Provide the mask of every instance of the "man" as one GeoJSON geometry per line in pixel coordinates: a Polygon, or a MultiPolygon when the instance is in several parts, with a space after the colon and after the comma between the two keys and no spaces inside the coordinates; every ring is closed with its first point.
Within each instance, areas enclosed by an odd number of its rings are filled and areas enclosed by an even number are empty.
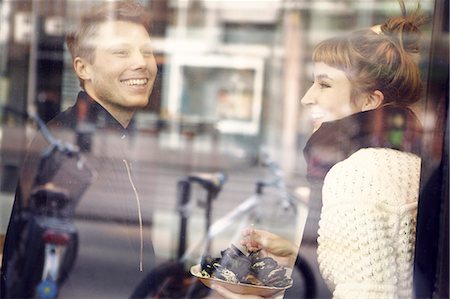
{"type": "MultiPolygon", "coordinates": [[[[97,173],[96,188],[90,188],[84,196],[76,210],[76,222],[79,235],[78,255],[72,271],[59,291],[59,297],[100,298],[109,293],[116,297],[128,297],[137,283],[153,263],[154,255],[149,233],[145,233],[143,225],[149,215],[143,214],[138,191],[133,180],[127,154],[127,139],[130,123],[136,110],[147,105],[157,72],[149,31],[149,19],[143,7],[132,1],[107,2],[91,10],[83,16],[76,32],[67,35],[66,42],[73,59],[73,66],[81,87],[75,105],[54,118],[48,125],[53,133],[63,140],[73,143],[88,126],[96,135],[92,149],[88,146],[86,154],[90,166],[97,173]]],[[[24,297],[34,297],[34,290],[14,291],[14,284],[21,279],[17,269],[23,269],[16,256],[23,241],[26,222],[21,215],[28,207],[28,200],[39,160],[36,155],[30,154],[24,162],[6,238],[1,271],[1,298],[24,297]]],[[[37,136],[30,147],[30,153],[38,153],[48,145],[41,136],[37,136]]]]}

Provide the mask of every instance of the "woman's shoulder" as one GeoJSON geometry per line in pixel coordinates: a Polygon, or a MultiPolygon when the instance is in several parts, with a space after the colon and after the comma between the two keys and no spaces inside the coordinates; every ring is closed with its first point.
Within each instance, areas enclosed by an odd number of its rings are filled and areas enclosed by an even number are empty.
{"type": "Polygon", "coordinates": [[[403,163],[420,164],[420,157],[415,154],[394,149],[388,148],[362,148],[354,153],[347,159],[349,164],[358,164],[364,162],[366,162],[374,166],[379,166],[385,164],[392,165],[394,159],[396,164],[403,163]]]}
{"type": "Polygon", "coordinates": [[[332,193],[334,198],[338,197],[342,200],[353,199],[351,200],[384,202],[390,205],[394,205],[415,202],[418,195],[418,191],[420,174],[420,158],[414,154],[386,148],[365,148],[359,150],[346,159],[336,164],[328,173],[325,179],[324,188],[324,198],[332,193]]]}
{"type": "Polygon", "coordinates": [[[336,172],[347,171],[351,170],[352,171],[363,172],[367,174],[373,173],[374,174],[385,173],[387,169],[389,172],[401,170],[406,168],[410,168],[416,172],[420,170],[420,157],[414,154],[388,148],[363,148],[354,153],[346,159],[338,163],[331,169],[329,173],[336,172]]]}

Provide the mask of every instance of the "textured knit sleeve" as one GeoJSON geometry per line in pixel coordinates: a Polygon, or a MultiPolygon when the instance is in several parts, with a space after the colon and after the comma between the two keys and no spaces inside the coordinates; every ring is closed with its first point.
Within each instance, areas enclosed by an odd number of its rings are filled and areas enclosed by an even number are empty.
{"type": "Polygon", "coordinates": [[[412,268],[420,167],[420,160],[417,156],[389,149],[371,149],[360,150],[347,159],[335,165],[326,176],[323,189],[323,206],[319,223],[318,256],[320,268],[323,276],[332,290],[335,298],[410,298],[412,294],[412,268]]]}

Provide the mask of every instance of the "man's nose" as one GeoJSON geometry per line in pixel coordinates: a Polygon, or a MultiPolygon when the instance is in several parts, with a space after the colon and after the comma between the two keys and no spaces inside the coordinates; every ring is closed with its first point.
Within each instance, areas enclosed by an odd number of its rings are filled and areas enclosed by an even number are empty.
{"type": "Polygon", "coordinates": [[[146,59],[144,54],[139,51],[136,51],[132,57],[132,64],[134,68],[144,68],[146,65],[147,64],[146,59]]]}
{"type": "Polygon", "coordinates": [[[301,104],[306,106],[307,105],[311,105],[316,103],[316,101],[313,88],[312,85],[305,94],[301,100],[301,104]]]}

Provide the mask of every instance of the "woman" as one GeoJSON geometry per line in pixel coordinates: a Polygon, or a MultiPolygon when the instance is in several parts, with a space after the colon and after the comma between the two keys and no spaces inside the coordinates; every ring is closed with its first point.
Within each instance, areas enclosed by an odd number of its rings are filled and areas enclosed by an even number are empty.
{"type": "MultiPolygon", "coordinates": [[[[332,291],[335,298],[412,298],[412,273],[420,168],[420,124],[409,106],[419,100],[422,87],[419,70],[416,63],[420,31],[419,27],[425,19],[417,13],[407,16],[392,18],[380,26],[354,32],[344,37],[328,39],[317,45],[313,53],[314,82],[301,101],[311,112],[315,130],[304,150],[308,166],[308,179],[323,184],[322,193],[323,205],[319,222],[318,261],[322,275],[332,291]]],[[[296,248],[276,235],[256,230],[245,230],[243,244],[250,250],[262,249],[268,254],[278,257],[296,257],[296,248]]],[[[221,294],[232,299],[234,295],[223,289],[215,288],[221,294]]]]}

